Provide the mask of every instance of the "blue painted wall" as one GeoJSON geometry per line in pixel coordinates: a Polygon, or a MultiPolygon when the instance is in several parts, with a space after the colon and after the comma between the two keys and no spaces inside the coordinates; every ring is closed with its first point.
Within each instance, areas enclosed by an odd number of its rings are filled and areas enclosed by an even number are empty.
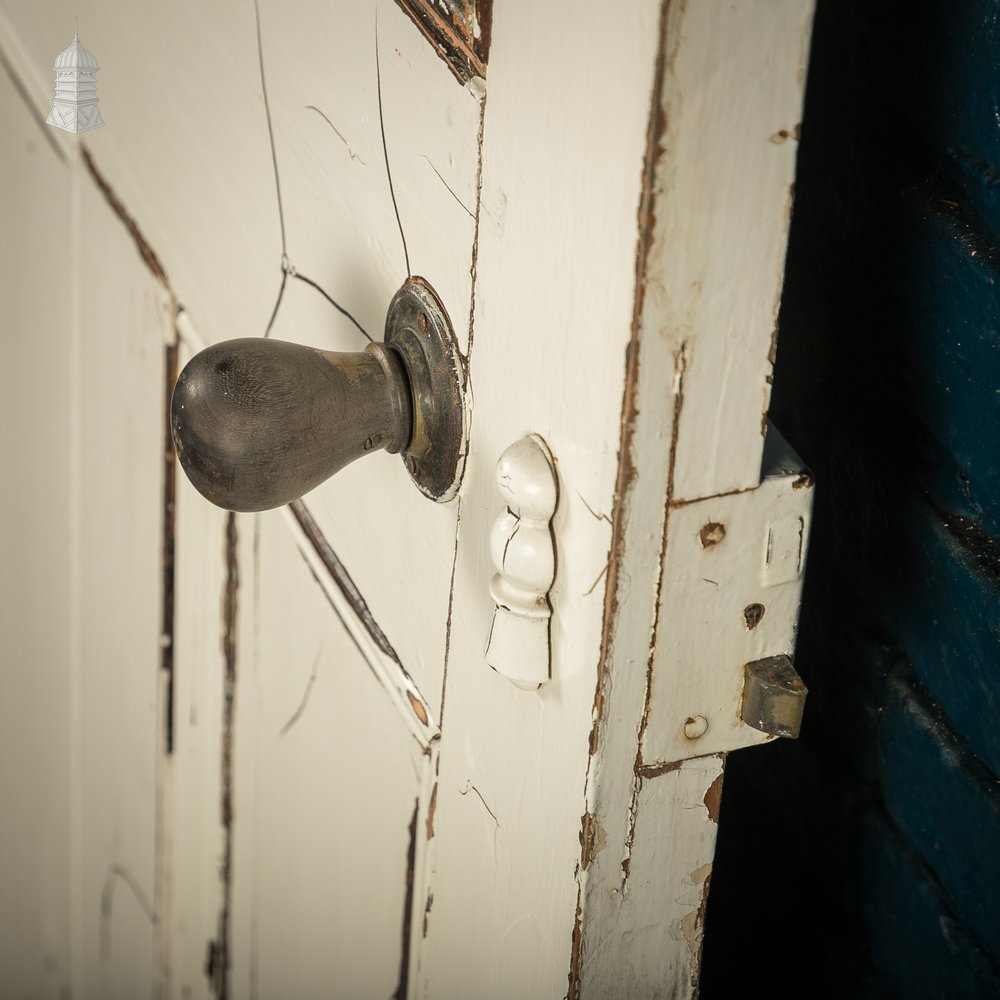
{"type": "Polygon", "coordinates": [[[729,997],[751,969],[769,969],[760,994],[772,997],[1000,997],[1000,414],[1000,0],[819,0],[801,138],[795,205],[781,315],[772,417],[817,475],[817,503],[796,665],[811,689],[801,740],[731,754],[722,803],[719,848],[707,915],[702,998],[729,997]]]}

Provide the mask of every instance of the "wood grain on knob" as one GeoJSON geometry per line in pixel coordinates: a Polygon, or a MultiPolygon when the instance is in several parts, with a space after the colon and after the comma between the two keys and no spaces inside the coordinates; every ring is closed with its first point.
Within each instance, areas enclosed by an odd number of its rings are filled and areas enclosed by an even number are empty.
{"type": "Polygon", "coordinates": [[[211,346],[192,359],[179,376],[172,398],[171,427],[180,462],[197,490],[218,506],[234,511],[256,511],[278,507],[298,498],[354,460],[376,449],[398,452],[409,444],[412,422],[410,393],[403,365],[393,350],[376,343],[360,353],[333,353],[280,341],[248,337],[211,346]]]}

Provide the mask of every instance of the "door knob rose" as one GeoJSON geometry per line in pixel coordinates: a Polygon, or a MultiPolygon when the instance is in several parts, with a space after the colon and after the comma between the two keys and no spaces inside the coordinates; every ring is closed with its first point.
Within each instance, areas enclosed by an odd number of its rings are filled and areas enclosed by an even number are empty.
{"type": "Polygon", "coordinates": [[[171,401],[171,430],[181,466],[200,493],[218,506],[235,511],[258,511],[286,505],[315,487],[357,458],[380,449],[403,454],[403,460],[420,491],[436,501],[447,501],[457,493],[465,460],[464,380],[462,363],[447,314],[429,283],[411,277],[394,296],[387,312],[384,343],[371,343],[363,352],[339,353],[263,338],[241,338],[210,346],[191,359],[178,378],[171,401]]]}

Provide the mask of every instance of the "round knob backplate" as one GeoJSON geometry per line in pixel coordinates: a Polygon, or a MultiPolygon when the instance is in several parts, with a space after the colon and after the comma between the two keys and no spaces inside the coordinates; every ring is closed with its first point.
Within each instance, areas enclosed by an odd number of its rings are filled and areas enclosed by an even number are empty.
{"type": "Polygon", "coordinates": [[[409,444],[404,450],[403,459],[412,478],[423,494],[438,502],[446,502],[454,497],[461,482],[467,451],[467,421],[465,411],[465,373],[462,358],[446,311],[433,289],[424,279],[415,276],[408,279],[391,300],[386,317],[384,344],[402,357],[409,379],[412,403],[412,431],[409,444]]]}

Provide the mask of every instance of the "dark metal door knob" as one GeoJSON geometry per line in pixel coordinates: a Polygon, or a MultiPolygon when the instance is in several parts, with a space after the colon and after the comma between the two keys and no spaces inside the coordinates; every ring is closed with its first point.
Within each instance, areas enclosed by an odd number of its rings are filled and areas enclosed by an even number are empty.
{"type": "Polygon", "coordinates": [[[362,455],[381,449],[400,453],[421,492],[438,501],[449,500],[457,491],[465,459],[464,372],[448,316],[432,288],[420,278],[410,278],[394,296],[387,312],[384,343],[373,343],[360,353],[336,353],[264,338],[237,339],[213,345],[196,355],[180,373],[171,402],[171,428],[180,463],[196,489],[218,506],[234,511],[257,511],[277,507],[295,500],[362,455]]]}

